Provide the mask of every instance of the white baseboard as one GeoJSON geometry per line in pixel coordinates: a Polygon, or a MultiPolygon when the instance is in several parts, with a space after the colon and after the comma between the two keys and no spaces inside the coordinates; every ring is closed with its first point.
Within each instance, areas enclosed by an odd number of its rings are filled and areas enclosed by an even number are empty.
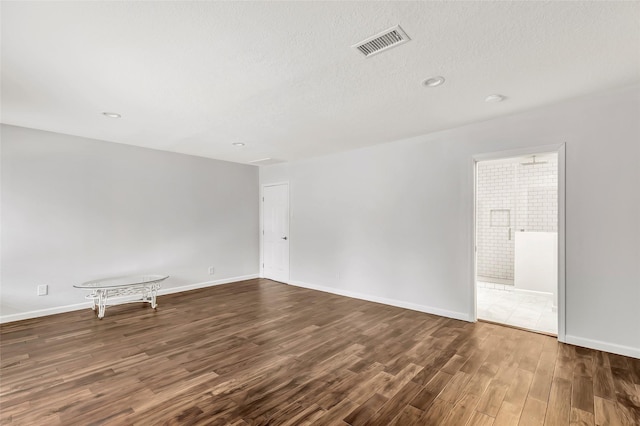
{"type": "Polygon", "coordinates": [[[14,314],[0,316],[0,323],[5,323],[40,317],[85,309],[91,308],[91,302],[85,302],[76,304],[60,306],[56,307],[14,314]]]}
{"type": "MultiPolygon", "coordinates": [[[[0,323],[5,323],[40,317],[91,308],[91,302],[85,302],[76,304],[55,307],[9,315],[0,316],[0,323]]],[[[258,274],[247,275],[234,277],[211,281],[204,282],[169,288],[159,290],[158,294],[163,295],[181,292],[208,287],[235,282],[258,278],[258,274]]]]}
{"type": "Polygon", "coordinates": [[[290,281],[287,283],[295,286],[329,293],[348,297],[388,305],[412,310],[436,315],[466,321],[471,322],[469,314],[460,312],[446,310],[403,301],[370,295],[329,287],[311,284],[299,281],[290,281]]]}
{"type": "Polygon", "coordinates": [[[607,352],[631,357],[640,359],[640,348],[636,348],[628,346],[614,344],[606,342],[569,335],[565,335],[565,343],[583,347],[607,352]]]}
{"type": "Polygon", "coordinates": [[[248,275],[239,276],[217,280],[191,284],[183,286],[167,288],[161,288],[158,293],[160,295],[172,294],[175,293],[193,290],[202,288],[215,286],[235,282],[242,281],[259,278],[259,274],[252,274],[248,275]]]}

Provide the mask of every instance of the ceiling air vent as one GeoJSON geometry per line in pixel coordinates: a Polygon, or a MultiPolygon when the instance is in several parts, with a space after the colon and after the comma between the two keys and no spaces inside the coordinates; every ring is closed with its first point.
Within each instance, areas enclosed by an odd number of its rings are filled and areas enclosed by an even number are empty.
{"type": "Polygon", "coordinates": [[[261,158],[263,159],[252,160],[254,161],[249,161],[249,164],[261,166],[266,165],[270,165],[284,162],[284,160],[269,158],[261,158]]]}
{"type": "Polygon", "coordinates": [[[398,24],[395,26],[388,29],[352,46],[361,52],[365,57],[369,57],[405,43],[411,40],[398,24]]]}

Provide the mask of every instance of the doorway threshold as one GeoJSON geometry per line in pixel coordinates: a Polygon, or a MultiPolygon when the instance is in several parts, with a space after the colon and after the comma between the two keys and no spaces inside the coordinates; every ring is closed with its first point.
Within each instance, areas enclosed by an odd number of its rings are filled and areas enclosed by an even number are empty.
{"type": "Polygon", "coordinates": [[[492,321],[479,318],[478,317],[478,322],[482,322],[490,324],[497,325],[501,326],[515,329],[534,333],[552,337],[557,338],[557,334],[552,333],[533,329],[526,328],[508,324],[497,322],[492,321]]]}

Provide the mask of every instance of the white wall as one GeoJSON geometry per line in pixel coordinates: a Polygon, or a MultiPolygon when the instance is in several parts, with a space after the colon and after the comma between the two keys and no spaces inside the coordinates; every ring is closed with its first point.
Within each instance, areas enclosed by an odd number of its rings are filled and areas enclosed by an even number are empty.
{"type": "Polygon", "coordinates": [[[85,292],[72,288],[73,284],[102,277],[136,273],[159,273],[172,275],[164,284],[164,288],[228,281],[257,274],[259,257],[258,172],[256,167],[10,126],[1,125],[1,203],[2,208],[1,225],[1,313],[3,321],[66,310],[65,306],[84,302],[85,292]],[[49,284],[49,296],[36,296],[37,284],[49,284]],[[208,275],[208,266],[215,266],[215,275],[208,275]]]}
{"type": "Polygon", "coordinates": [[[315,159],[260,168],[261,184],[277,181],[291,181],[291,283],[394,303],[465,319],[469,319],[472,294],[471,264],[472,156],[476,154],[566,142],[566,338],[568,342],[640,357],[639,305],[640,294],[640,90],[636,88],[576,100],[536,110],[392,143],[315,159]]]}

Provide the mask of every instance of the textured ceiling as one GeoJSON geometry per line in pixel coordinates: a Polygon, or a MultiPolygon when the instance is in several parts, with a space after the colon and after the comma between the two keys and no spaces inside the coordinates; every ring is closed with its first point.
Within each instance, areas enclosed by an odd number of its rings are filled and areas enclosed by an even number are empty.
{"type": "Polygon", "coordinates": [[[640,83],[640,2],[133,2],[2,2],[2,119],[4,123],[244,163],[265,157],[293,160],[390,141],[503,115],[587,94],[640,83]],[[363,58],[351,45],[399,23],[413,41],[370,58],[363,58]],[[423,79],[438,75],[446,77],[445,85],[429,89],[420,86],[423,79]],[[494,92],[509,97],[504,103],[487,104],[483,99],[494,92]],[[105,118],[102,111],[122,113],[121,119],[105,118]],[[247,144],[242,149],[232,146],[233,141],[247,144]]]}

